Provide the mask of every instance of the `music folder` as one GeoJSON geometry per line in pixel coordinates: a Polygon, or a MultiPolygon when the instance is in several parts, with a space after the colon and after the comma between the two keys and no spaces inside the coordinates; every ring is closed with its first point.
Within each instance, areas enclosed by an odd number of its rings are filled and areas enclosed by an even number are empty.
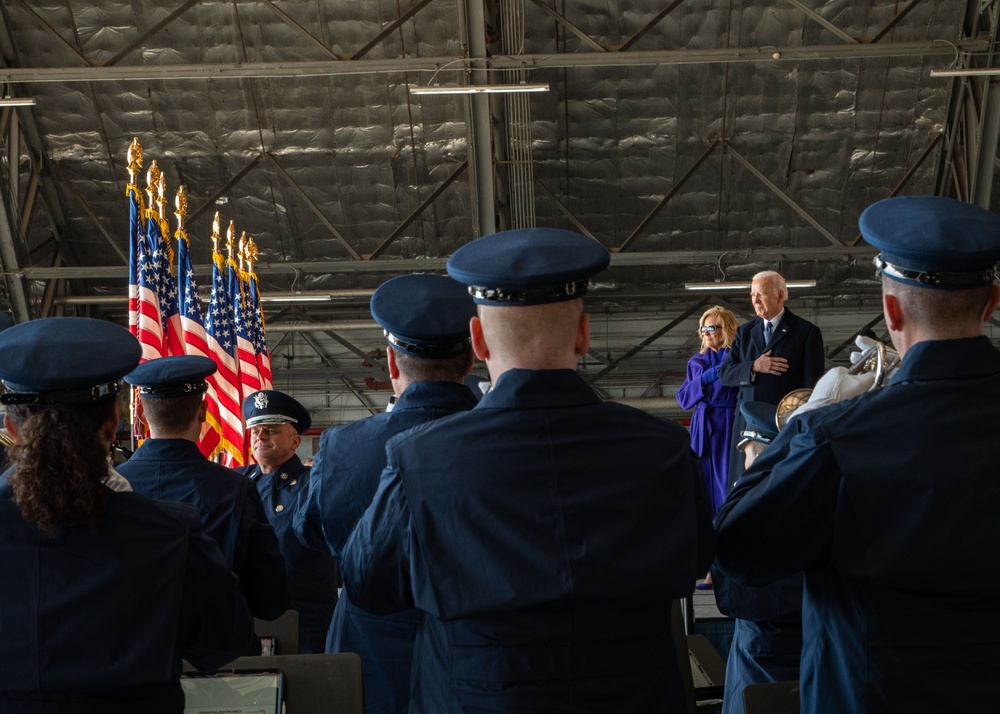
{"type": "Polygon", "coordinates": [[[185,714],[282,714],[282,705],[284,697],[284,677],[279,669],[261,670],[238,670],[209,673],[187,672],[182,674],[181,683],[185,698],[185,714]]]}

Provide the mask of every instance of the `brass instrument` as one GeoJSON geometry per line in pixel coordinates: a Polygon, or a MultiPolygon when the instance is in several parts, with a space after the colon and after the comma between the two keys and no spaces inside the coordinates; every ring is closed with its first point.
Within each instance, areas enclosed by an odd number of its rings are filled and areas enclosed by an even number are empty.
{"type": "Polygon", "coordinates": [[[4,429],[0,428],[0,445],[6,448],[10,448],[14,445],[14,441],[10,434],[4,429]]]}
{"type": "MultiPolygon", "coordinates": [[[[863,351],[858,359],[846,372],[851,375],[863,374],[873,372],[875,376],[874,381],[869,391],[883,387],[892,371],[898,366],[901,360],[899,354],[894,350],[881,342],[873,341],[863,351]]],[[[804,388],[794,390],[785,395],[778,404],[775,417],[776,425],[780,431],[793,413],[808,401],[814,389],[804,388]]]]}

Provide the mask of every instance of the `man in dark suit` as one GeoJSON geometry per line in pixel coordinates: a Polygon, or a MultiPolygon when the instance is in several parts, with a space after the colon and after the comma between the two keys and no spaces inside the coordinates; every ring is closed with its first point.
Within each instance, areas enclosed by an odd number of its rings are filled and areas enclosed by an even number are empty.
{"type": "MultiPolygon", "coordinates": [[[[749,401],[778,404],[785,395],[796,389],[813,387],[826,370],[822,334],[817,326],[794,314],[783,305],[787,299],[787,289],[784,278],[775,271],[765,271],[754,276],[751,288],[751,300],[757,317],[739,327],[727,358],[720,368],[719,379],[723,385],[740,388],[738,404],[749,401]]],[[[746,423],[737,407],[733,434],[729,473],[730,489],[743,471],[743,456],[735,448],[741,439],[740,434],[746,427],[746,423]]]]}
{"type": "Polygon", "coordinates": [[[884,321],[902,361],[885,387],[793,416],[772,443],[741,478],[717,514],[718,562],[724,575],[748,584],[764,584],[804,571],[801,712],[853,712],[857,714],[994,711],[997,706],[996,652],[1000,644],[1000,562],[996,557],[1000,503],[1000,469],[996,456],[996,426],[1000,421],[1000,353],[982,331],[1000,303],[1000,287],[995,284],[995,267],[1000,255],[1000,217],[984,209],[942,196],[899,196],[877,202],[863,212],[858,225],[865,240],[881,252],[875,261],[882,278],[884,321]]]}
{"type": "MultiPolygon", "coordinates": [[[[732,347],[720,370],[720,382],[740,388],[736,413],[728,478],[731,490],[744,471],[744,455],[737,448],[747,427],[746,406],[753,401],[757,408],[776,404],[787,394],[796,389],[813,387],[824,372],[823,340],[819,328],[785,308],[787,289],[783,276],[773,271],[765,271],[753,276],[750,298],[758,317],[739,327],[732,347]]],[[[797,678],[802,642],[801,604],[802,600],[802,574],[792,574],[780,581],[757,587],[734,581],[713,567],[713,582],[719,610],[736,620],[727,667],[723,714],[743,714],[742,691],[747,685],[797,678]]]]}

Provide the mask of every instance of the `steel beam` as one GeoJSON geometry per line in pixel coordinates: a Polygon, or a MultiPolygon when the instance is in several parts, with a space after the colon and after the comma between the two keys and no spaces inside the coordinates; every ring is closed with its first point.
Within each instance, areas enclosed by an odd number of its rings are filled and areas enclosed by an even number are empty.
{"type": "Polygon", "coordinates": [[[401,74],[409,72],[459,72],[463,80],[469,71],[476,69],[499,70],[631,66],[777,63],[788,66],[803,62],[855,61],[874,58],[952,56],[956,52],[974,54],[989,51],[988,40],[966,39],[953,43],[926,41],[847,45],[784,46],[616,52],[522,54],[513,56],[467,57],[444,56],[345,61],[253,62],[149,66],[0,68],[0,81],[69,83],[110,81],[217,80],[236,80],[273,77],[319,77],[370,74],[401,74]]]}
{"type": "Polygon", "coordinates": [[[375,260],[383,253],[385,249],[395,241],[416,218],[441,195],[445,189],[461,175],[468,166],[468,161],[463,161],[430,195],[421,202],[419,206],[410,213],[371,254],[367,256],[366,260],[375,260]]]}
{"type": "Polygon", "coordinates": [[[626,251],[633,242],[653,219],[680,189],[701,165],[714,151],[719,144],[719,140],[713,140],[705,151],[674,185],[670,188],[664,196],[631,233],[615,251],[619,253],[626,251]]]}
{"type": "Polygon", "coordinates": [[[348,59],[355,61],[376,46],[390,34],[395,31],[405,22],[431,2],[431,0],[420,0],[401,15],[395,20],[387,24],[378,34],[362,47],[353,53],[348,59]]]}
{"type": "MultiPolygon", "coordinates": [[[[493,160],[491,116],[488,95],[468,95],[466,104],[468,153],[470,176],[470,198],[473,209],[473,224],[476,231],[472,238],[491,234],[497,231],[495,174],[493,160]]],[[[483,0],[457,0],[461,38],[468,52],[468,68],[462,68],[462,79],[479,84],[487,83],[486,61],[488,57],[486,37],[486,15],[483,0]]]]}
{"type": "Polygon", "coordinates": [[[605,367],[595,374],[586,377],[586,381],[591,384],[616,368],[618,364],[630,358],[639,352],[692,315],[696,313],[711,301],[706,298],[698,302],[662,328],[644,340],[638,345],[625,352],[622,356],[613,360],[605,367]]]}
{"type": "Polygon", "coordinates": [[[536,176],[535,183],[545,196],[549,198],[559,211],[565,217],[573,224],[577,231],[591,238],[597,239],[593,234],[557,196],[555,196],[536,176]]]}
{"type": "MultiPolygon", "coordinates": [[[[255,265],[257,275],[283,275],[291,273],[313,274],[386,272],[391,273],[445,271],[447,258],[391,259],[373,261],[295,261],[272,263],[263,261],[255,265]]],[[[878,252],[869,245],[805,248],[790,247],[754,248],[738,252],[739,257],[748,262],[763,261],[810,262],[850,258],[870,259],[878,252]]],[[[722,255],[733,251],[704,251],[637,252],[615,253],[611,255],[611,267],[644,267],[669,265],[716,264],[722,255]]],[[[108,278],[127,278],[126,266],[69,266],[57,268],[49,267],[24,267],[17,271],[18,275],[34,280],[57,278],[78,278],[85,279],[108,278]]],[[[193,267],[196,276],[211,276],[212,264],[201,264],[193,267]]]]}
{"type": "Polygon", "coordinates": [[[314,46],[323,52],[333,60],[340,61],[340,57],[324,43],[318,39],[290,16],[278,7],[270,0],[264,0],[264,3],[280,18],[288,25],[297,31],[314,46]]]}
{"type": "Polygon", "coordinates": [[[545,4],[540,0],[531,0],[535,5],[547,15],[574,35],[584,43],[597,52],[607,52],[608,50],[582,30],[572,23],[564,16],[545,4]]]}
{"type": "Polygon", "coordinates": [[[734,158],[749,171],[774,194],[789,206],[834,246],[843,246],[841,242],[783,190],[774,183],[748,160],[732,147],[731,142],[726,140],[726,152],[734,158]]]}
{"type": "Polygon", "coordinates": [[[616,50],[622,52],[627,51],[661,21],[672,11],[685,0],[675,0],[662,10],[644,26],[637,31],[621,45],[616,50]]]}
{"type": "Polygon", "coordinates": [[[117,65],[118,62],[142,44],[149,38],[171,23],[200,1],[201,0],[187,0],[187,1],[158,23],[130,43],[111,58],[104,62],[94,64],[101,64],[105,66],[117,65]]]}
{"type": "Polygon", "coordinates": [[[858,40],[845,32],[799,0],[785,0],[793,5],[815,22],[823,27],[836,36],[848,43],[858,44],[858,40]]]}
{"type": "Polygon", "coordinates": [[[281,176],[299,195],[320,221],[330,232],[334,238],[350,256],[353,260],[362,261],[361,257],[350,244],[346,238],[332,223],[298,183],[294,179],[280,164],[272,154],[265,154],[281,176]]]}

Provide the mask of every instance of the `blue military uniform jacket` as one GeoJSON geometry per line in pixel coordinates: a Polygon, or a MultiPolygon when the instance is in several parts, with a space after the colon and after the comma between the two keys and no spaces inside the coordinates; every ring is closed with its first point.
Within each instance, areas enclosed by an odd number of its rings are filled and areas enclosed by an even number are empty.
{"type": "Polygon", "coordinates": [[[0,484],[0,558],[6,574],[0,581],[0,632],[5,640],[0,650],[0,711],[57,711],[63,714],[89,712],[181,714],[185,702],[179,682],[182,658],[203,669],[212,670],[244,653],[255,641],[252,617],[240,593],[238,581],[224,561],[215,542],[202,533],[197,510],[184,504],[154,502],[134,493],[108,492],[107,511],[93,527],[59,532],[52,539],[41,535],[35,525],[23,520],[6,484],[0,484]]]}
{"type": "Polygon", "coordinates": [[[284,560],[256,488],[243,475],[206,459],[195,443],[185,439],[146,439],[130,460],[116,469],[130,482],[134,491],[152,499],[189,503],[200,511],[205,532],[216,541],[230,566],[239,578],[243,592],[255,617],[269,620],[278,618],[289,606],[288,584],[284,560]]]}
{"type": "Polygon", "coordinates": [[[761,584],[800,571],[806,572],[803,612],[802,711],[806,714],[825,712],[922,712],[995,710],[999,696],[996,655],[1000,645],[1000,562],[995,555],[1000,538],[1000,475],[995,446],[1000,414],[1000,355],[985,337],[919,343],[911,348],[885,388],[794,418],[738,484],[717,517],[719,562],[730,577],[761,584]]]}
{"type": "MultiPolygon", "coordinates": [[[[325,431],[313,465],[307,506],[296,514],[296,530],[305,533],[311,524],[321,524],[324,541],[338,558],[345,541],[373,499],[387,459],[385,445],[389,438],[419,424],[473,408],[476,404],[476,398],[464,384],[445,382],[423,382],[410,385],[399,398],[391,412],[382,413],[350,424],[325,431]]],[[[361,655],[364,668],[366,712],[405,712],[409,706],[411,666],[419,613],[413,609],[380,616],[363,611],[352,603],[347,593],[342,592],[335,611],[327,643],[327,652],[355,652],[361,655]]]]}
{"type": "Polygon", "coordinates": [[[415,606],[423,612],[415,652],[412,712],[587,710],[623,712],[681,711],[682,691],[670,630],[670,601],[687,595],[712,558],[712,535],[706,491],[685,428],[621,405],[600,402],[579,375],[570,370],[533,371],[513,370],[504,373],[474,410],[419,426],[389,441],[389,461],[372,504],[346,544],[343,556],[345,586],[355,604],[381,614],[415,606]]]}
{"type": "MultiPolygon", "coordinates": [[[[292,608],[299,613],[300,635],[300,653],[324,653],[326,636],[337,600],[340,581],[338,564],[326,548],[315,545],[306,545],[296,537],[293,525],[295,514],[304,506],[308,493],[310,469],[304,465],[297,455],[294,455],[271,474],[262,474],[258,465],[245,467],[241,470],[255,482],[266,512],[276,534],[286,564],[292,608]]],[[[317,534],[308,538],[305,542],[319,543],[317,534]]]]}

